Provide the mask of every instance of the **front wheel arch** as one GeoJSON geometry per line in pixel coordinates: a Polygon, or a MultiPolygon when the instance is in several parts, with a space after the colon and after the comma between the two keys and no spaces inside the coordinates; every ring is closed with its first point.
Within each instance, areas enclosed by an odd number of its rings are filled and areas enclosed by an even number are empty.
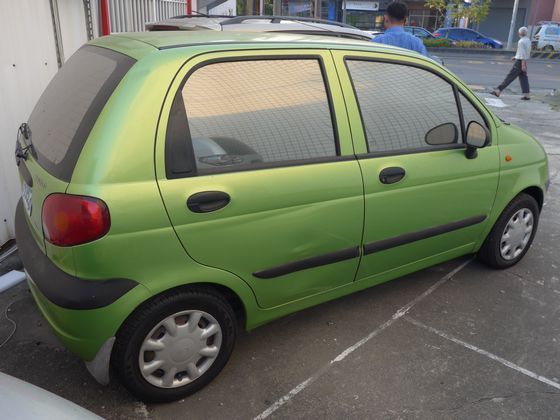
{"type": "Polygon", "coordinates": [[[521,191],[518,195],[524,193],[529,195],[533,197],[536,201],[539,207],[539,211],[542,211],[542,209],[544,202],[544,193],[543,191],[540,187],[534,186],[525,189],[521,191]]]}

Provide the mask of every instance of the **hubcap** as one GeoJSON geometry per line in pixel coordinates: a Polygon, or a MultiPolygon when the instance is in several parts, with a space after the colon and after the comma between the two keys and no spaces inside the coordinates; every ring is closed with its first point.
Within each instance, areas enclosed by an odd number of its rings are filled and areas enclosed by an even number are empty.
{"type": "Polygon", "coordinates": [[[533,229],[534,218],[532,211],[526,208],[524,208],[519,210],[511,217],[506,226],[502,235],[500,245],[500,255],[506,260],[510,260],[514,259],[520,255],[526,247],[531,237],[533,229]]]}
{"type": "Polygon", "coordinates": [[[144,340],[139,353],[139,365],[141,374],[150,384],[162,388],[175,388],[188,384],[204,374],[210,367],[216,359],[220,351],[222,340],[222,330],[216,319],[206,312],[194,310],[189,310],[176,313],[159,322],[148,334],[144,340]]]}

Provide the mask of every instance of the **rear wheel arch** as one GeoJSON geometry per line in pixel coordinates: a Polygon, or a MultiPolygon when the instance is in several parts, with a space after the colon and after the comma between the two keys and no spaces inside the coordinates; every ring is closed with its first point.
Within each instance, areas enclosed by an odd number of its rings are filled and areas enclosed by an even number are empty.
{"type": "Polygon", "coordinates": [[[233,309],[239,325],[245,327],[247,315],[247,310],[245,305],[239,295],[232,289],[226,286],[216,283],[208,283],[201,282],[186,284],[167,289],[151,296],[134,308],[120,326],[116,333],[117,337],[119,331],[127,322],[130,318],[144,307],[155,300],[167,295],[171,295],[177,293],[192,291],[199,291],[217,295],[224,299],[233,309]]]}

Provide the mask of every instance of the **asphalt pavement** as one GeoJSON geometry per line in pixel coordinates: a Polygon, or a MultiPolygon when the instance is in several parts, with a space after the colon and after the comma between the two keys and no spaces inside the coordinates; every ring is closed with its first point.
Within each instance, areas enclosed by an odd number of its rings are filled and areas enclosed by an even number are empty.
{"type": "MultiPolygon", "coordinates": [[[[518,265],[503,271],[492,270],[469,257],[460,258],[384,284],[286,317],[240,336],[232,357],[225,369],[210,385],[195,395],[176,403],[148,406],[136,401],[116,382],[102,388],[91,379],[82,363],[60,345],[37,310],[24,284],[0,294],[0,344],[13,330],[3,311],[18,325],[15,334],[0,350],[0,371],[19,377],[63,396],[107,418],[204,419],[364,418],[395,419],[503,419],[558,419],[560,411],[560,218],[560,120],[555,99],[543,95],[528,102],[520,101],[518,95],[506,94],[498,101],[486,94],[480,95],[491,103],[497,114],[535,134],[549,154],[552,181],[541,217],[539,229],[532,248],[518,265]]],[[[11,267],[17,267],[17,257],[10,259],[11,267]]]]}
{"type": "MultiPolygon", "coordinates": [[[[447,55],[438,52],[438,56],[443,59],[447,68],[448,68],[470,85],[476,89],[488,89],[496,87],[501,83],[512,66],[511,60],[506,58],[502,55],[496,55],[494,56],[486,54],[477,55],[473,54],[463,55],[451,54],[447,55]]],[[[560,60],[555,59],[551,60],[547,59],[531,59],[528,63],[528,73],[531,90],[548,90],[557,89],[560,93],[560,60]]],[[[514,81],[509,88],[514,92],[520,92],[519,81],[514,81]]],[[[510,56],[515,55],[511,52],[510,56]]]]}

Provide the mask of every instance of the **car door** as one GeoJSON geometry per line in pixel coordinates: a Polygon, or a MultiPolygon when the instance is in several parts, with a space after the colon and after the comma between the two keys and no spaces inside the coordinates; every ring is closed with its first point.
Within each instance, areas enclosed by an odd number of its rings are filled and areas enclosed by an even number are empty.
{"type": "Polygon", "coordinates": [[[483,37],[479,34],[477,32],[466,29],[462,30],[464,34],[464,39],[468,41],[473,41],[484,42],[485,38],[483,37]]]}
{"type": "Polygon", "coordinates": [[[556,50],[560,49],[560,27],[556,26],[548,26],[544,32],[544,44],[546,45],[550,45],[556,50]]]}
{"type": "Polygon", "coordinates": [[[364,252],[357,279],[371,278],[417,263],[424,266],[470,252],[486,226],[485,222],[491,210],[498,183],[499,154],[495,145],[481,149],[475,159],[466,159],[463,141],[466,123],[477,121],[487,126],[490,132],[494,131],[489,115],[475,108],[476,100],[469,92],[461,93],[449,73],[442,73],[433,66],[417,59],[404,62],[394,61],[385,55],[365,53],[361,54],[337,52],[335,56],[348,108],[356,150],[364,180],[365,201],[364,252]],[[455,129],[434,137],[444,127],[450,128],[454,125],[455,129]]]}
{"type": "Polygon", "coordinates": [[[206,54],[193,59],[181,70],[163,110],[156,160],[159,187],[172,224],[188,255],[199,263],[234,273],[251,286],[261,307],[273,307],[350,283],[354,280],[359,261],[359,249],[363,226],[363,186],[359,166],[354,155],[346,112],[332,57],[327,50],[299,50],[247,51],[206,54]]]}

